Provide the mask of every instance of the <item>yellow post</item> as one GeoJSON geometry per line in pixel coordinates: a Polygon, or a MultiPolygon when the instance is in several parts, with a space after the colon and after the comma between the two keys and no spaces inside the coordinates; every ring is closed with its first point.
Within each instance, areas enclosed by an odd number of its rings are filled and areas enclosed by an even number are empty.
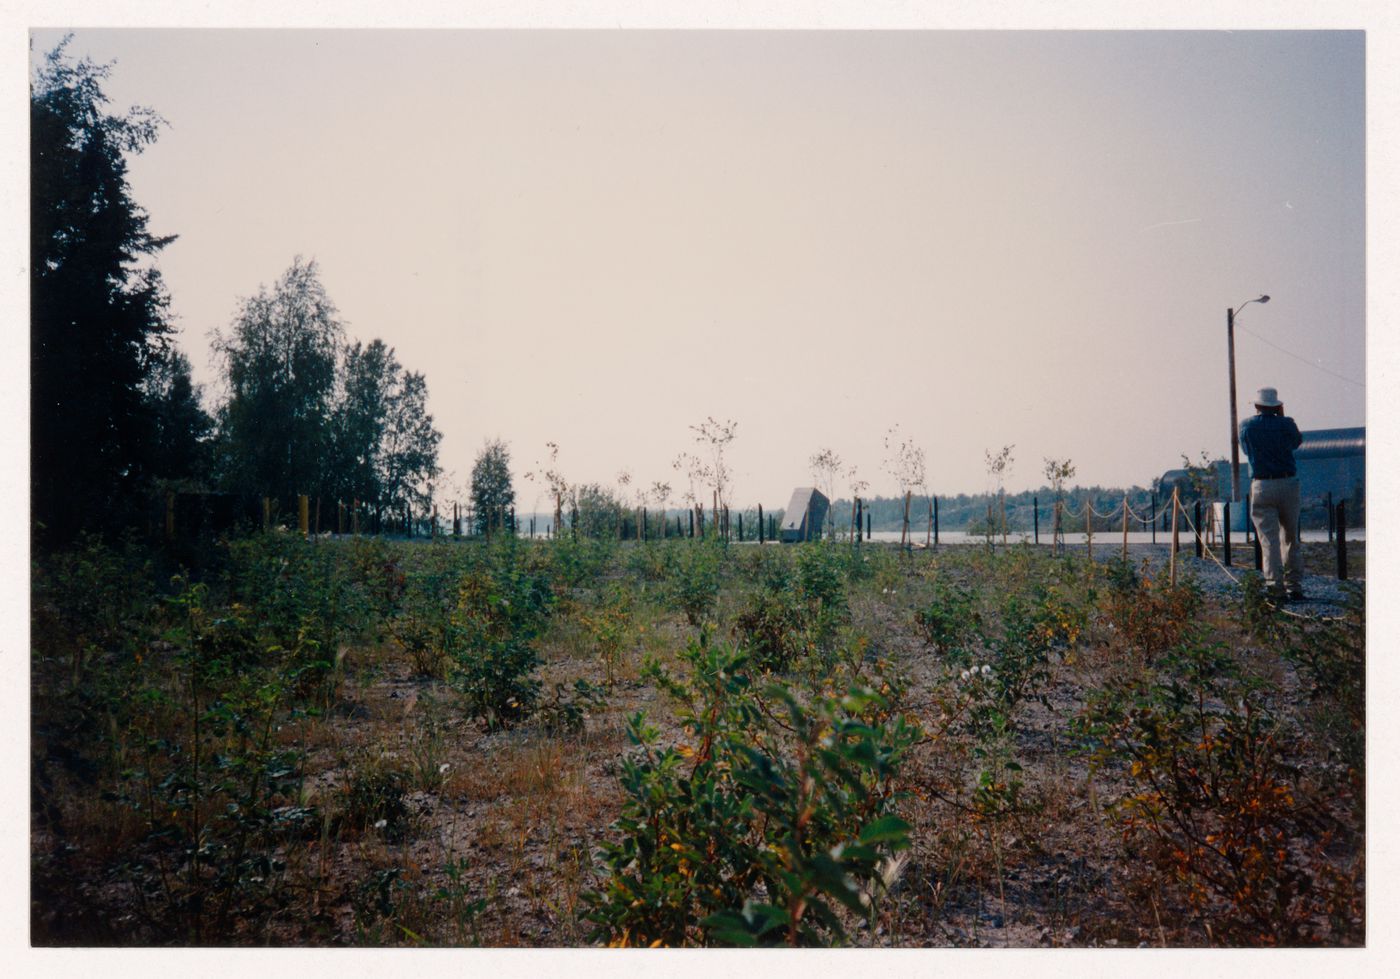
{"type": "Polygon", "coordinates": [[[1122,558],[1126,562],[1128,555],[1128,545],[1129,507],[1127,494],[1125,492],[1122,505],[1123,509],[1122,528],[1122,558]]]}
{"type": "Polygon", "coordinates": [[[298,497],[298,526],[300,534],[304,537],[307,537],[309,533],[309,500],[307,494],[300,494],[298,497]]]}
{"type": "Polygon", "coordinates": [[[1086,499],[1084,504],[1086,531],[1086,548],[1088,559],[1092,562],[1092,514],[1093,512],[1091,503],[1086,499]]]}
{"type": "Polygon", "coordinates": [[[1179,537],[1178,514],[1180,508],[1179,497],[1179,487],[1173,487],[1171,505],[1172,509],[1171,526],[1171,540],[1169,566],[1169,583],[1171,587],[1175,587],[1177,582],[1176,564],[1177,554],[1179,547],[1179,537]]]}

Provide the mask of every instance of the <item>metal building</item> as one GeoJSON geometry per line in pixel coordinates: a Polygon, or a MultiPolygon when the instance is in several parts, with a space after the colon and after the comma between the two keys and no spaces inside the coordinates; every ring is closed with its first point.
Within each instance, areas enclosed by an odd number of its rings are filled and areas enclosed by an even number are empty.
{"type": "Polygon", "coordinates": [[[780,531],[780,542],[787,543],[820,539],[829,506],[829,500],[814,487],[798,487],[794,491],[784,513],[780,531]]]}
{"type": "MultiPolygon", "coordinates": [[[[1302,504],[1305,510],[1321,506],[1329,500],[1336,502],[1346,501],[1355,518],[1359,517],[1365,500],[1365,426],[1357,427],[1302,431],[1302,445],[1293,452],[1300,484],[1302,504]]],[[[1206,487],[1206,499],[1229,499],[1231,482],[1229,460],[1221,459],[1212,463],[1215,473],[1214,485],[1206,487]]],[[[1163,498],[1170,496],[1173,486],[1179,487],[1184,499],[1191,496],[1191,485],[1187,471],[1178,468],[1166,471],[1161,478],[1159,492],[1163,498]]],[[[1242,494],[1248,492],[1250,473],[1248,462],[1241,458],[1240,473],[1242,494]]]]}

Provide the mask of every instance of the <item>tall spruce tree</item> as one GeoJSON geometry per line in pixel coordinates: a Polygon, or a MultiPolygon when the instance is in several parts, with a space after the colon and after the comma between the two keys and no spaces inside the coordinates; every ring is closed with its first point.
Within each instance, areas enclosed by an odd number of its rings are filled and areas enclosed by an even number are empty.
{"type": "Polygon", "coordinates": [[[31,237],[31,485],[33,518],[48,538],[63,539],[87,528],[112,528],[135,515],[155,461],[156,421],[143,386],[150,365],[165,355],[169,332],[166,295],[159,272],[148,262],[174,238],[150,234],[145,211],[133,201],[127,179],[127,158],[154,142],[162,120],[148,108],[132,108],[123,115],[109,114],[102,84],[111,67],[66,57],[67,38],[32,72],[30,93],[31,237]]]}

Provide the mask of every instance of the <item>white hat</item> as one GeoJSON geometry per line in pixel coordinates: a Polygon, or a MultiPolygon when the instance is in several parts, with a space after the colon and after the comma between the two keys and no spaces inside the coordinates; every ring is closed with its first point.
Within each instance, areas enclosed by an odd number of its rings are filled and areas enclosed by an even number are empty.
{"type": "Polygon", "coordinates": [[[1278,407],[1283,404],[1278,398],[1276,389],[1272,387],[1263,387],[1258,390],[1253,403],[1258,407],[1278,407]]]}

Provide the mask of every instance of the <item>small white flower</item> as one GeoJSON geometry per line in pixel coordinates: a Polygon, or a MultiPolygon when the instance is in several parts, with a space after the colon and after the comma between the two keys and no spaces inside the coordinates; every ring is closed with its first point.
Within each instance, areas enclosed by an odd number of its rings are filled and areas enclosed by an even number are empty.
{"type": "Polygon", "coordinates": [[[990,675],[992,672],[992,667],[988,664],[984,664],[981,671],[983,675],[990,675]]]}
{"type": "Polygon", "coordinates": [[[960,676],[961,680],[965,682],[969,680],[971,675],[969,671],[966,669],[962,671],[960,676]]]}
{"type": "Polygon", "coordinates": [[[387,819],[381,819],[374,823],[374,829],[384,829],[387,825],[387,819]]]}
{"type": "Polygon", "coordinates": [[[443,774],[447,772],[450,768],[450,763],[442,763],[438,768],[439,774],[443,774]]]}

